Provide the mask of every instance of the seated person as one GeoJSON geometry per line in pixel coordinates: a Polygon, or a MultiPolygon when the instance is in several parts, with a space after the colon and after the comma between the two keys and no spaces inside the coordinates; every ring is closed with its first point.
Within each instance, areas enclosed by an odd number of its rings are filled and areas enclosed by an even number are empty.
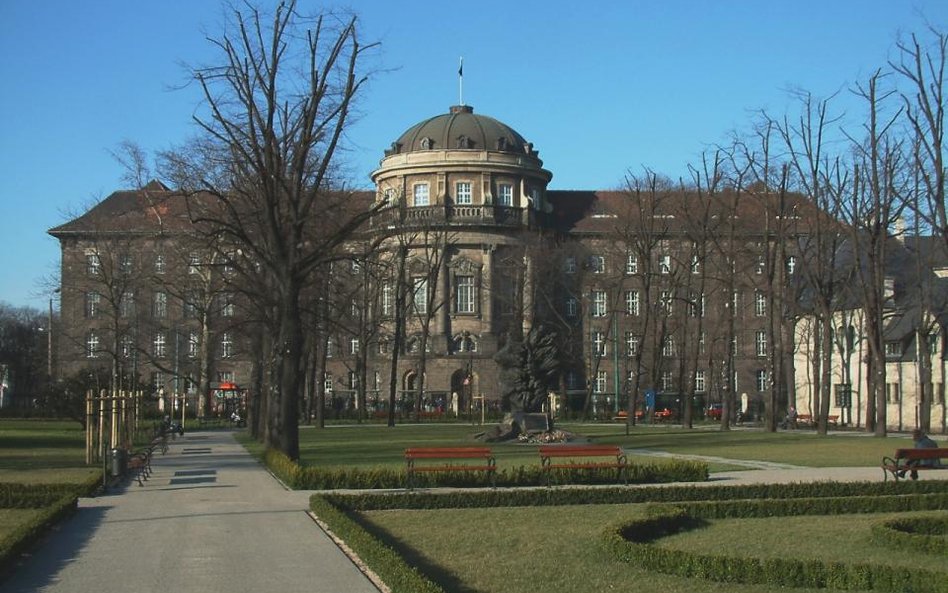
{"type": "MultiPolygon", "coordinates": [[[[915,429],[912,434],[915,449],[938,448],[937,443],[929,437],[920,429],[915,429]]],[[[940,465],[940,461],[936,459],[928,459],[926,460],[914,461],[909,464],[913,466],[919,466],[936,467],[940,465]]],[[[911,479],[918,480],[918,471],[912,470],[910,474],[911,479]]],[[[904,472],[900,473],[904,476],[904,472]]]]}

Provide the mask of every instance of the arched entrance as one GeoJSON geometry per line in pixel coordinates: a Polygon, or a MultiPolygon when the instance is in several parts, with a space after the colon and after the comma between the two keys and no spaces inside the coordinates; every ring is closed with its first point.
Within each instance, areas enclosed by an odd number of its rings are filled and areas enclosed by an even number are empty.
{"type": "Polygon", "coordinates": [[[449,409],[453,412],[459,415],[464,415],[472,413],[472,404],[474,401],[473,397],[477,392],[476,386],[477,382],[477,376],[468,369],[464,368],[453,372],[451,376],[451,394],[449,400],[449,409]]]}

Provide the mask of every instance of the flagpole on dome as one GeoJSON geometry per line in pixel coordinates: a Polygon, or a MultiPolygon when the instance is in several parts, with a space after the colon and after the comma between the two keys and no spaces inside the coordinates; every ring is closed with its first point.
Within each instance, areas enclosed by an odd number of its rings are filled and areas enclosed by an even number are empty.
{"type": "Polygon", "coordinates": [[[459,80],[459,105],[464,105],[463,98],[463,57],[459,57],[459,68],[458,72],[459,80]]]}

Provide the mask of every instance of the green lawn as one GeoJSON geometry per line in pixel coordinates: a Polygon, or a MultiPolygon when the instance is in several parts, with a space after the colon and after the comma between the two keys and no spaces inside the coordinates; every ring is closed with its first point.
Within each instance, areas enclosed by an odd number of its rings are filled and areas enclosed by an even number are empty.
{"type": "Polygon", "coordinates": [[[100,470],[85,466],[84,433],[80,424],[70,421],[16,419],[12,420],[0,420],[0,482],[41,483],[79,483],[100,470]]]}
{"type": "MultiPolygon", "coordinates": [[[[635,427],[627,437],[624,426],[616,424],[561,424],[561,428],[589,438],[595,442],[618,444],[629,450],[644,449],[688,455],[705,455],[741,460],[758,460],[817,467],[846,466],[877,466],[884,455],[891,455],[897,447],[911,446],[909,439],[901,437],[880,439],[858,433],[822,437],[803,431],[769,433],[751,430],[722,431],[709,427],[691,430],[672,427],[635,427]]],[[[365,467],[382,466],[404,466],[403,449],[413,446],[458,446],[478,444],[473,437],[484,428],[465,424],[399,425],[392,428],[376,424],[366,425],[330,426],[324,429],[304,428],[300,431],[301,459],[304,465],[365,467]]],[[[493,443],[493,447],[499,467],[538,464],[536,446],[516,443],[493,443]]],[[[720,471],[736,467],[712,463],[710,471],[720,471]]],[[[630,461],[638,459],[631,454],[630,461]]]]}
{"type": "MultiPolygon", "coordinates": [[[[597,505],[534,508],[461,509],[415,511],[407,510],[367,512],[362,515],[376,533],[447,590],[465,593],[531,593],[554,581],[557,590],[575,593],[597,593],[603,591],[638,591],[642,593],[666,593],[733,592],[760,593],[773,591],[771,586],[741,585],[682,578],[648,572],[617,562],[601,548],[600,538],[607,526],[642,514],[643,505],[597,505]]],[[[859,515],[855,516],[731,520],[713,521],[709,528],[669,538],[667,544],[703,552],[713,551],[772,556],[805,554],[847,562],[867,560],[945,571],[948,579],[948,565],[943,558],[886,549],[874,549],[868,541],[869,525],[893,515],[859,515]],[[788,542],[805,542],[805,546],[788,546],[788,542]]],[[[793,589],[800,592],[821,591],[814,589],[793,589]]]]}

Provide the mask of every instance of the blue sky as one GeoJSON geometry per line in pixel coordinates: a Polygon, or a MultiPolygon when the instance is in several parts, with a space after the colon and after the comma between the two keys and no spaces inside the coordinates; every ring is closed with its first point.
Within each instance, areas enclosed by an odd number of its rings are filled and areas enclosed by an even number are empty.
{"type": "MultiPolygon", "coordinates": [[[[385,148],[407,128],[458,103],[457,58],[464,55],[464,102],[512,126],[536,146],[553,175],[553,189],[610,189],[618,186],[627,170],[640,171],[643,165],[676,178],[707,147],[748,124],[753,110],[764,108],[779,115],[789,107],[787,89],[800,87],[822,97],[849,88],[891,58],[897,35],[924,31],[926,21],[944,30],[948,24],[948,3],[943,0],[715,0],[635,0],[589,2],[484,0],[468,2],[373,0],[330,5],[299,0],[303,10],[330,6],[354,11],[360,16],[363,41],[380,41],[381,47],[366,65],[375,72],[359,105],[360,118],[351,129],[346,157],[354,186],[365,187],[385,148]]],[[[216,0],[163,0],[157,3],[116,0],[0,0],[0,249],[0,302],[46,308],[43,278],[51,276],[59,263],[59,244],[45,233],[122,186],[121,169],[108,152],[127,138],[152,151],[170,148],[193,133],[191,118],[200,99],[181,64],[213,63],[215,55],[205,37],[220,32],[224,11],[216,0]]],[[[850,101],[845,91],[838,101],[842,109],[850,101]]]]}

